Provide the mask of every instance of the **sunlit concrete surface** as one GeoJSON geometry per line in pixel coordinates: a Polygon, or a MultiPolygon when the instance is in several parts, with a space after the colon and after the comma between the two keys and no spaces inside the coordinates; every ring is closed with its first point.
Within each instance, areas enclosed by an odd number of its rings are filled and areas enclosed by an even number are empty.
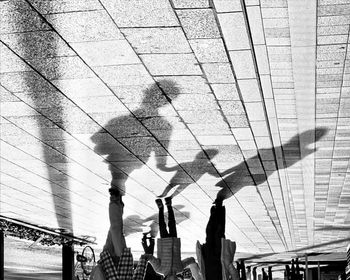
{"type": "Polygon", "coordinates": [[[211,205],[217,196],[225,198],[227,215],[226,236],[237,242],[238,257],[270,256],[275,260],[315,252],[345,252],[350,236],[350,168],[350,87],[349,42],[350,6],[348,0],[321,0],[317,1],[285,0],[192,0],[131,1],[107,0],[71,1],[11,0],[0,2],[1,80],[1,215],[38,225],[64,229],[78,237],[94,236],[99,248],[103,245],[108,228],[108,189],[111,183],[125,187],[125,230],[128,244],[136,255],[141,253],[141,232],[152,230],[157,234],[157,211],[154,201],[157,195],[161,195],[170,182],[174,187],[167,195],[171,195],[178,187],[184,190],[173,198],[184,255],[194,255],[196,239],[203,242],[211,205]]]}
{"type": "Polygon", "coordinates": [[[54,247],[45,247],[33,245],[33,242],[29,242],[24,240],[17,240],[10,238],[6,238],[5,241],[6,258],[5,263],[5,271],[6,279],[12,280],[19,279],[62,279],[62,263],[61,250],[58,246],[54,247]]]}

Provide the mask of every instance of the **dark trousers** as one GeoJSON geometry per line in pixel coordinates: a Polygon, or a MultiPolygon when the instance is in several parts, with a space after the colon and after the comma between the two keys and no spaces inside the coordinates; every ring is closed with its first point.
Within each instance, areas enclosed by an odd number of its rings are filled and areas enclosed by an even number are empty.
{"type": "Polygon", "coordinates": [[[225,206],[213,206],[211,209],[211,214],[207,225],[206,232],[206,242],[202,248],[202,254],[204,259],[206,279],[217,280],[222,280],[221,252],[221,238],[225,238],[225,206]]]}
{"type": "Polygon", "coordinates": [[[177,237],[176,224],[175,217],[173,209],[171,205],[167,205],[168,213],[168,223],[169,233],[167,230],[164,215],[164,207],[159,208],[159,224],[160,236],[161,238],[172,237],[177,237]]]}

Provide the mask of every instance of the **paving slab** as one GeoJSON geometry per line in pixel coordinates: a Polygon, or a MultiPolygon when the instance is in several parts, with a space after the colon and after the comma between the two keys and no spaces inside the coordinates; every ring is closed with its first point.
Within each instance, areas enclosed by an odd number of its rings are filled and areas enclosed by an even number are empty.
{"type": "Polygon", "coordinates": [[[69,42],[78,42],[108,40],[119,39],[123,39],[123,37],[119,30],[113,21],[109,16],[106,11],[102,10],[98,10],[96,11],[92,11],[68,13],[46,15],[45,17],[64,38],[69,42]]]}
{"type": "Polygon", "coordinates": [[[211,84],[214,94],[218,100],[238,100],[240,99],[238,93],[236,85],[236,84],[231,83],[233,84],[211,84]]]}
{"type": "Polygon", "coordinates": [[[187,9],[185,10],[177,10],[177,14],[183,27],[188,39],[193,39],[214,38],[221,38],[214,16],[212,9],[187,9]]]}
{"type": "Polygon", "coordinates": [[[238,79],[251,78],[255,78],[256,75],[255,72],[252,55],[250,50],[244,50],[242,51],[231,51],[230,53],[230,57],[232,61],[234,69],[235,74],[237,78],[238,79]]]}
{"type": "Polygon", "coordinates": [[[206,8],[210,7],[210,4],[208,0],[174,0],[173,3],[173,4],[176,9],[195,8],[206,8]]]}
{"type": "Polygon", "coordinates": [[[215,8],[218,13],[229,12],[242,11],[242,9],[241,2],[237,0],[232,1],[226,0],[213,0],[215,8]]]}
{"type": "Polygon", "coordinates": [[[122,28],[122,33],[125,34],[126,38],[130,43],[137,53],[143,54],[144,53],[190,53],[191,50],[184,34],[184,33],[180,27],[158,28],[146,28],[122,28]]]}
{"type": "Polygon", "coordinates": [[[104,66],[113,65],[136,64],[140,64],[141,62],[139,58],[126,40],[115,40],[111,41],[89,42],[75,43],[71,44],[72,48],[83,58],[85,62],[92,66],[104,66]]]}
{"type": "Polygon", "coordinates": [[[179,24],[176,17],[174,12],[171,7],[169,1],[158,1],[154,0],[150,1],[144,1],[133,0],[126,3],[120,0],[116,1],[107,0],[103,0],[102,3],[110,14],[118,26],[119,27],[151,27],[178,26],[179,24]]]}
{"type": "Polygon", "coordinates": [[[159,76],[170,75],[168,76],[175,75],[201,75],[202,73],[195,58],[193,54],[145,54],[139,56],[143,62],[152,75],[159,76]]]}
{"type": "Polygon", "coordinates": [[[230,64],[228,63],[211,63],[209,64],[202,64],[202,67],[209,82],[210,83],[234,83],[235,81],[230,64]]]}
{"type": "Polygon", "coordinates": [[[60,0],[42,1],[44,0],[30,0],[29,2],[42,14],[63,13],[71,12],[80,11],[102,10],[103,8],[99,1],[94,0],[90,0],[84,1],[86,0],[74,1],[74,2],[67,0],[62,1],[60,0]]]}
{"type": "Polygon", "coordinates": [[[239,12],[240,13],[227,13],[219,14],[218,17],[223,34],[228,50],[237,50],[248,49],[249,47],[248,35],[244,20],[243,13],[239,12]],[[232,26],[235,26],[234,32],[231,31],[232,26]]]}

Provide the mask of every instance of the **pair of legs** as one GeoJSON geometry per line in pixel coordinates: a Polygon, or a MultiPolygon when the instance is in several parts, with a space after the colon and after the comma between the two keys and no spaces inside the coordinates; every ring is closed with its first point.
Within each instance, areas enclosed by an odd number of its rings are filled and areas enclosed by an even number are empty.
{"type": "Polygon", "coordinates": [[[176,223],[175,218],[174,212],[171,203],[171,198],[169,197],[165,199],[165,200],[168,211],[168,226],[169,232],[167,229],[164,216],[164,207],[162,202],[161,199],[157,199],[156,201],[159,211],[159,224],[160,236],[161,238],[172,237],[177,237],[176,223]]]}
{"type": "Polygon", "coordinates": [[[126,246],[125,237],[123,231],[123,212],[124,204],[122,201],[122,197],[118,189],[114,188],[110,188],[110,194],[109,211],[110,227],[108,233],[106,242],[103,249],[104,250],[108,251],[111,255],[115,262],[117,262],[123,251],[126,246]]]}
{"type": "Polygon", "coordinates": [[[207,225],[206,232],[206,242],[202,248],[202,252],[204,259],[205,267],[206,279],[218,280],[222,279],[221,254],[221,238],[225,238],[225,207],[221,203],[217,203],[214,207],[212,205],[210,217],[207,225]]]}

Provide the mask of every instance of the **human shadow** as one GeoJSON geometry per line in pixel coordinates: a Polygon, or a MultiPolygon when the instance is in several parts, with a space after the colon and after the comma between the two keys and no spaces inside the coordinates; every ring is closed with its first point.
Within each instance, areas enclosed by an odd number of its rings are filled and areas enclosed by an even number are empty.
{"type": "MultiPolygon", "coordinates": [[[[49,80],[58,80],[63,74],[62,68],[57,61],[60,56],[60,49],[63,45],[60,42],[59,36],[56,36],[49,26],[26,1],[13,1],[6,3],[2,1],[2,17],[11,18],[11,31],[8,35],[12,33],[14,40],[7,39],[11,56],[1,57],[8,59],[17,55],[21,63],[21,70],[12,72],[12,83],[5,82],[4,88],[15,95],[17,100],[21,100],[41,114],[21,115],[21,119],[16,118],[25,131],[33,137],[41,147],[41,152],[33,153],[34,157],[41,160],[45,163],[46,173],[44,177],[50,187],[51,196],[58,226],[62,231],[73,235],[72,201],[71,199],[72,187],[66,174],[69,160],[67,156],[68,151],[64,141],[67,128],[67,122],[65,107],[66,97],[51,84],[49,80]],[[29,32],[36,24],[40,25],[45,32],[29,32]],[[33,119],[38,133],[32,133],[29,124],[33,119]]],[[[17,60],[6,62],[7,67],[17,60]]],[[[5,44],[0,44],[6,48],[5,44]]]]}
{"type": "MultiPolygon", "coordinates": [[[[124,227],[124,235],[127,236],[134,233],[149,232],[152,237],[156,237],[159,231],[158,220],[158,212],[146,218],[142,218],[138,215],[130,215],[124,219],[123,223],[124,227]],[[144,230],[148,228],[150,230],[144,230]]],[[[190,213],[186,211],[179,212],[184,208],[184,205],[176,205],[172,207],[177,210],[175,213],[175,217],[178,224],[190,218],[190,213]]]]}
{"type": "Polygon", "coordinates": [[[185,162],[180,164],[173,167],[166,167],[162,169],[165,171],[178,171],[174,175],[170,181],[168,185],[164,190],[158,197],[163,197],[167,196],[170,191],[174,188],[177,188],[170,197],[174,197],[180,193],[192,183],[179,183],[183,175],[182,170],[194,170],[196,171],[190,174],[194,182],[198,181],[203,175],[207,173],[213,176],[218,177],[220,176],[213,167],[211,161],[218,153],[218,149],[205,149],[197,154],[194,160],[190,162],[185,162]]]}
{"type": "MultiPolygon", "coordinates": [[[[276,171],[278,170],[278,166],[276,165],[274,170],[265,170],[265,174],[253,174],[254,183],[250,178],[249,174],[247,171],[247,166],[250,166],[260,160],[259,155],[272,154],[277,147],[267,149],[259,149],[256,155],[225,171],[219,174],[224,178],[215,185],[222,189],[217,194],[216,201],[222,201],[229,198],[239,191],[242,188],[254,184],[259,185],[267,181],[267,178],[276,171]]],[[[315,152],[315,149],[306,147],[309,145],[320,140],[328,131],[326,128],[317,128],[314,130],[309,130],[294,136],[284,145],[280,146],[288,160],[286,160],[284,168],[287,168],[293,165],[307,156],[315,152]],[[299,138],[308,139],[314,139],[314,141],[300,143],[299,138]],[[304,154],[300,153],[300,148],[304,149],[304,154]],[[300,144],[306,145],[301,148],[300,144]]]]}
{"type": "Polygon", "coordinates": [[[155,155],[157,168],[162,169],[165,167],[166,163],[167,150],[169,141],[164,141],[162,144],[153,138],[153,133],[161,131],[164,139],[169,139],[172,132],[172,125],[163,117],[159,114],[159,109],[168,104],[179,94],[179,90],[172,80],[164,79],[144,90],[144,96],[140,107],[127,115],[111,119],[105,126],[94,134],[91,138],[92,142],[95,144],[94,151],[100,155],[108,155],[104,160],[108,163],[112,178],[111,186],[119,188],[122,194],[125,194],[125,184],[128,177],[131,172],[142,167],[148,160],[153,151],[155,155]]]}

